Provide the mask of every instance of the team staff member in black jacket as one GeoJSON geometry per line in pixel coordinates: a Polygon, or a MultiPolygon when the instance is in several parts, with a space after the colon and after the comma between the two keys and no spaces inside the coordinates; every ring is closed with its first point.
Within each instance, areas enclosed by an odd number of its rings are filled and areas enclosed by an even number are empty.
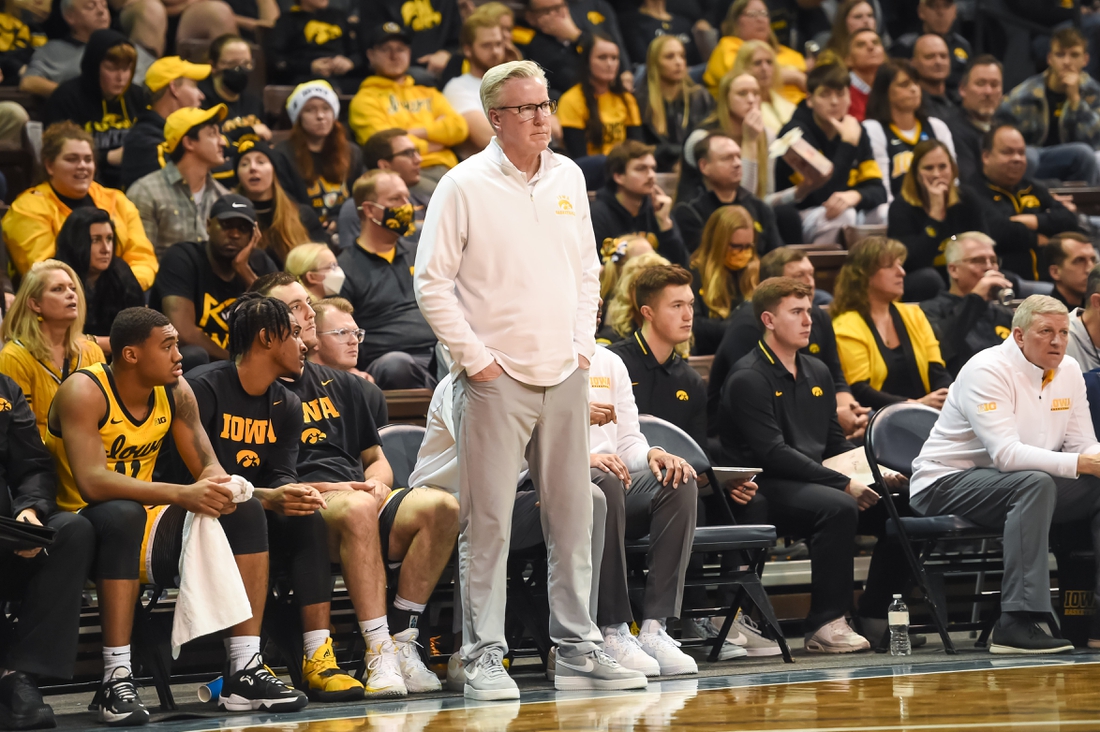
{"type": "Polygon", "coordinates": [[[362,67],[363,54],[359,46],[356,34],[349,26],[346,12],[329,7],[329,0],[299,0],[289,11],[281,13],[271,33],[268,51],[273,59],[278,83],[295,85],[321,77],[350,94],[354,94],[363,78],[362,67]]]}
{"type": "Polygon", "coordinates": [[[982,155],[983,175],[980,183],[974,184],[974,191],[982,204],[989,234],[997,243],[1004,268],[1030,281],[1038,278],[1038,250],[1055,234],[1070,231],[1080,231],[1075,213],[1054,198],[1043,185],[1025,177],[1027,164],[1024,138],[1016,127],[1008,123],[995,123],[984,138],[982,155]]]}
{"type": "Polygon", "coordinates": [[[622,37],[614,10],[606,0],[528,0],[526,12],[523,17],[525,26],[514,28],[513,38],[524,58],[534,61],[547,70],[551,98],[555,99],[579,82],[587,49],[578,44],[583,34],[597,33],[609,36],[620,49],[620,78],[628,91],[634,88],[631,60],[622,37]]]}
{"type": "Polygon", "coordinates": [[[145,95],[141,87],[131,84],[138,55],[132,42],[120,33],[108,28],[94,32],[86,45],[81,62],[81,75],[62,84],[49,96],[44,113],[44,126],[69,119],[93,135],[97,160],[96,180],[106,187],[117,188],[121,186],[122,147],[125,136],[145,106],[145,95]]]}
{"type": "Polygon", "coordinates": [[[139,114],[136,121],[124,138],[121,175],[122,186],[127,187],[138,179],[163,167],[164,159],[158,148],[165,140],[164,131],[165,121],[170,114],[184,107],[199,107],[206,98],[195,82],[208,78],[211,71],[211,66],[188,63],[176,55],[159,59],[150,66],[145,76],[145,86],[151,94],[148,107],[139,114]]]}
{"type": "Polygon", "coordinates": [[[630,374],[638,413],[656,416],[675,424],[686,432],[705,450],[707,442],[706,388],[701,376],[675,351],[676,346],[690,340],[694,315],[693,305],[692,274],[677,265],[662,265],[647,268],[636,278],[634,285],[634,297],[643,325],[629,337],[609,347],[625,362],[630,374]]]}
{"type": "Polygon", "coordinates": [[[940,340],[941,354],[950,373],[956,377],[964,364],[977,352],[1002,343],[1011,332],[1013,311],[996,301],[999,293],[1003,288],[1014,288],[1011,282],[1000,272],[994,241],[987,235],[979,231],[970,231],[951,238],[947,243],[945,255],[950,283],[950,290],[939,293],[935,298],[919,303],[940,340]]]}
{"type": "MultiPolygon", "coordinates": [[[[807,652],[845,653],[869,649],[869,641],[851,629],[844,618],[852,603],[853,568],[852,555],[855,533],[883,534],[886,511],[873,508],[880,498],[873,488],[823,466],[821,461],[854,448],[845,438],[836,417],[833,378],[825,364],[801,352],[809,344],[812,325],[812,289],[790,278],[775,278],[759,285],[753,296],[754,314],[758,317],[763,335],[756,348],[738,362],[722,389],[719,429],[724,464],[761,466],[763,473],[757,480],[759,491],[738,513],[738,522],[775,524],[780,532],[808,537],[811,557],[811,607],[805,622],[807,652]]],[[[880,540],[872,558],[866,588],[860,602],[860,616],[876,619],[874,641],[885,628],[886,612],[894,586],[904,582],[905,573],[894,559],[897,549],[880,540]]]]}
{"type": "MultiPolygon", "coordinates": [[[[795,204],[802,215],[803,238],[810,242],[834,243],[839,229],[859,222],[858,213],[870,213],[886,202],[887,198],[880,169],[874,158],[869,140],[858,121],[848,113],[850,103],[849,74],[841,64],[826,64],[815,67],[806,78],[809,96],[796,110],[791,120],[780,130],[780,137],[796,127],[802,130],[803,139],[832,161],[834,169],[830,180],[795,204]]],[[[783,158],[776,160],[776,190],[783,190],[797,185],[803,178],[783,158]]]]}
{"type": "Polygon", "coordinates": [[[358,368],[369,373],[382,389],[434,388],[434,353],[436,338],[417,306],[413,288],[413,269],[416,247],[402,238],[411,231],[413,212],[406,185],[400,176],[392,170],[377,169],[368,172],[354,184],[352,196],[359,211],[361,233],[353,246],[341,253],[337,260],[347,276],[339,295],[353,304],[355,323],[366,332],[359,350],[358,368]]]}
{"type": "Polygon", "coordinates": [[[606,185],[600,190],[591,206],[592,225],[598,249],[607,241],[631,233],[637,233],[651,240],[655,250],[672,263],[687,267],[688,255],[678,229],[671,216],[672,200],[656,183],[655,147],[633,140],[628,140],[613,148],[607,158],[608,179],[606,185]]]}
{"type": "Polygon", "coordinates": [[[21,600],[14,637],[7,638],[0,653],[0,725],[13,729],[31,729],[54,726],[53,711],[38,691],[35,676],[71,679],[76,656],[82,592],[94,553],[95,536],[91,524],[82,516],[56,509],[56,476],[52,460],[43,444],[33,415],[19,386],[6,375],[0,375],[0,516],[56,529],[56,538],[48,550],[0,551],[0,601],[21,600]]]}
{"type": "MultiPolygon", "coordinates": [[[[803,354],[816,357],[828,367],[836,390],[837,417],[843,431],[848,439],[857,439],[862,436],[868,421],[869,408],[863,407],[852,395],[840,363],[831,319],[826,311],[818,306],[811,310],[811,331],[808,345],[799,351],[803,354]]],[[[761,337],[751,300],[743,303],[735,310],[713,360],[708,383],[708,420],[709,434],[714,437],[718,431],[718,414],[722,388],[730,371],[738,361],[753,350],[761,337]]],[[[787,277],[806,284],[813,292],[815,284],[813,264],[804,251],[784,247],[765,254],[760,263],[760,281],[778,277],[787,277]]]]}
{"type": "Polygon", "coordinates": [[[781,245],[773,209],[741,186],[742,176],[741,149],[737,142],[724,132],[712,132],[694,145],[694,155],[707,189],[692,200],[678,202],[673,210],[673,218],[678,226],[687,251],[692,254],[699,246],[704,228],[712,213],[722,206],[735,204],[744,207],[753,217],[758,234],[758,254],[762,255],[781,245]]]}

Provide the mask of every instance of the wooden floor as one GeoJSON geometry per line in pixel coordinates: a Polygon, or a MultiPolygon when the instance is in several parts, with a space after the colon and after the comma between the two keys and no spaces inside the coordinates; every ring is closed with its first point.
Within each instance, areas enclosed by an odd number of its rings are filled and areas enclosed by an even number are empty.
{"type": "Polygon", "coordinates": [[[542,701],[488,704],[447,709],[413,709],[422,703],[410,703],[408,709],[344,719],[279,723],[261,727],[233,727],[223,722],[223,729],[274,729],[301,732],[342,732],[384,730],[388,732],[448,732],[462,730],[523,732],[541,730],[612,730],[616,731],[693,730],[752,732],[759,730],[828,730],[832,732],[874,730],[1100,730],[1100,663],[997,669],[906,675],[903,667],[886,672],[899,675],[699,690],[705,680],[652,683],[648,691],[599,697],[562,695],[542,701]]]}

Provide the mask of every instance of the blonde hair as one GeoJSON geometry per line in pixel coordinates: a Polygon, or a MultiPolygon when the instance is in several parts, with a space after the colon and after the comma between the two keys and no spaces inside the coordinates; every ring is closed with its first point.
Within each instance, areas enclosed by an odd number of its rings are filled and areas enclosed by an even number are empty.
{"type": "MultiPolygon", "coordinates": [[[[778,72],[778,63],[776,51],[767,43],[757,40],[750,40],[744,42],[738,51],[731,69],[729,73],[737,76],[744,73],[750,73],[753,57],[757,51],[762,50],[769,53],[773,62],[772,87],[766,91],[769,97],[769,102],[782,88],[781,76],[778,72]]],[[[765,90],[761,89],[763,95],[765,90]]]]}
{"type": "MultiPolygon", "coordinates": [[[[729,93],[734,81],[742,76],[747,76],[759,84],[758,80],[747,71],[730,70],[719,82],[717,98],[718,102],[714,110],[703,122],[703,127],[717,121],[719,130],[732,137],[732,125],[729,107],[729,93]]],[[[755,156],[758,165],[762,169],[767,166],[769,158],[767,134],[762,134],[757,137],[755,156]]],[[[752,193],[762,200],[767,193],[767,176],[758,174],[757,190],[752,193]]],[[[735,140],[741,147],[741,140],[735,140]]]]}
{"type": "Polygon", "coordinates": [[[735,205],[719,207],[710,217],[705,226],[699,246],[691,257],[690,264],[699,273],[701,280],[700,296],[707,308],[710,317],[724,320],[728,317],[734,304],[733,297],[735,287],[742,300],[750,298],[759,281],[759,258],[755,248],[757,233],[754,219],[745,208],[735,205]],[[725,266],[726,253],[734,231],[747,229],[753,232],[752,260],[741,270],[738,280],[734,280],[735,274],[725,266]]]}
{"type": "Polygon", "coordinates": [[[41,299],[50,273],[59,270],[64,271],[73,282],[77,296],[77,316],[66,332],[66,358],[71,359],[79,356],[86,338],[83,333],[86,314],[86,302],[80,279],[69,265],[54,259],[48,259],[33,264],[23,279],[15,300],[0,326],[0,335],[4,342],[17,341],[35,358],[44,362],[51,362],[53,357],[40,325],[39,316],[29,306],[29,301],[41,299]]]}
{"type": "Polygon", "coordinates": [[[908,251],[902,242],[882,236],[870,236],[857,243],[849,250],[846,260],[839,273],[834,287],[834,300],[830,308],[830,313],[834,319],[845,312],[854,311],[864,316],[869,316],[869,280],[878,271],[899,261],[904,262],[908,251]]]}
{"type": "Polygon", "coordinates": [[[325,244],[313,243],[303,243],[290,250],[285,259],[285,271],[301,279],[305,274],[316,269],[321,256],[325,251],[329,251],[329,247],[325,244]]]}
{"type": "Polygon", "coordinates": [[[548,88],[548,84],[543,68],[533,61],[527,60],[504,62],[487,71],[483,76],[480,89],[480,97],[486,117],[490,110],[497,108],[499,104],[499,98],[505,84],[508,80],[518,78],[535,78],[548,88]]]}
{"type": "Polygon", "coordinates": [[[944,255],[946,264],[954,264],[962,259],[963,251],[963,244],[968,241],[976,241],[982,244],[995,248],[997,243],[991,237],[984,233],[979,231],[968,231],[949,238],[944,251],[944,255]]]}
{"type": "Polygon", "coordinates": [[[647,236],[641,233],[632,233],[613,239],[609,238],[605,240],[601,247],[601,259],[603,263],[600,292],[603,299],[608,300],[614,293],[618,282],[626,265],[635,258],[653,252],[655,248],[647,236]],[[630,249],[639,242],[643,242],[648,246],[648,251],[631,256],[630,249]]]}
{"type": "Polygon", "coordinates": [[[1050,296],[1036,294],[1025,298],[1015,311],[1012,322],[1012,329],[1019,328],[1025,332],[1030,328],[1035,316],[1047,314],[1058,315],[1068,315],[1068,309],[1063,303],[1050,296]]]}
{"type": "Polygon", "coordinates": [[[354,308],[350,302],[346,299],[334,296],[325,298],[311,304],[315,314],[315,321],[318,329],[322,327],[324,319],[330,312],[337,311],[346,313],[350,315],[354,315],[354,308]]]}
{"type": "MultiPolygon", "coordinates": [[[[668,135],[669,123],[660,84],[659,62],[665,46],[674,40],[684,46],[677,36],[665,34],[657,37],[650,43],[646,58],[646,81],[648,96],[647,109],[642,112],[648,119],[656,133],[663,136],[668,135]]],[[[683,101],[684,109],[680,126],[686,128],[689,122],[690,106],[690,97],[696,86],[687,73],[685,75],[678,94],[683,101]]]]}

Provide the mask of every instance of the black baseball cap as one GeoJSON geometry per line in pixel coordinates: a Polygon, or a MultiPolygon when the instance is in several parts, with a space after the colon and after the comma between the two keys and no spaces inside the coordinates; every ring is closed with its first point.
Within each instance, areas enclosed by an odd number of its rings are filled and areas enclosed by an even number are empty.
{"type": "Polygon", "coordinates": [[[222,221],[234,219],[246,219],[256,224],[258,218],[251,201],[245,197],[237,194],[226,194],[214,203],[210,212],[210,218],[222,221]]]}
{"type": "Polygon", "coordinates": [[[368,48],[374,48],[390,40],[402,40],[406,45],[411,45],[411,37],[408,31],[404,26],[392,21],[388,21],[375,27],[371,30],[368,40],[368,48]]]}

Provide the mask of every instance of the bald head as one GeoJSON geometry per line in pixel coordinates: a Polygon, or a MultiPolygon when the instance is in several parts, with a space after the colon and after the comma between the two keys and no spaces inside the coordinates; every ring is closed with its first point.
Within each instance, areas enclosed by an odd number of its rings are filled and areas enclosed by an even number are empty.
{"type": "Polygon", "coordinates": [[[950,72],[950,59],[948,45],[941,36],[933,34],[925,34],[918,38],[913,49],[912,64],[921,81],[933,84],[942,84],[947,78],[950,72]]]}

